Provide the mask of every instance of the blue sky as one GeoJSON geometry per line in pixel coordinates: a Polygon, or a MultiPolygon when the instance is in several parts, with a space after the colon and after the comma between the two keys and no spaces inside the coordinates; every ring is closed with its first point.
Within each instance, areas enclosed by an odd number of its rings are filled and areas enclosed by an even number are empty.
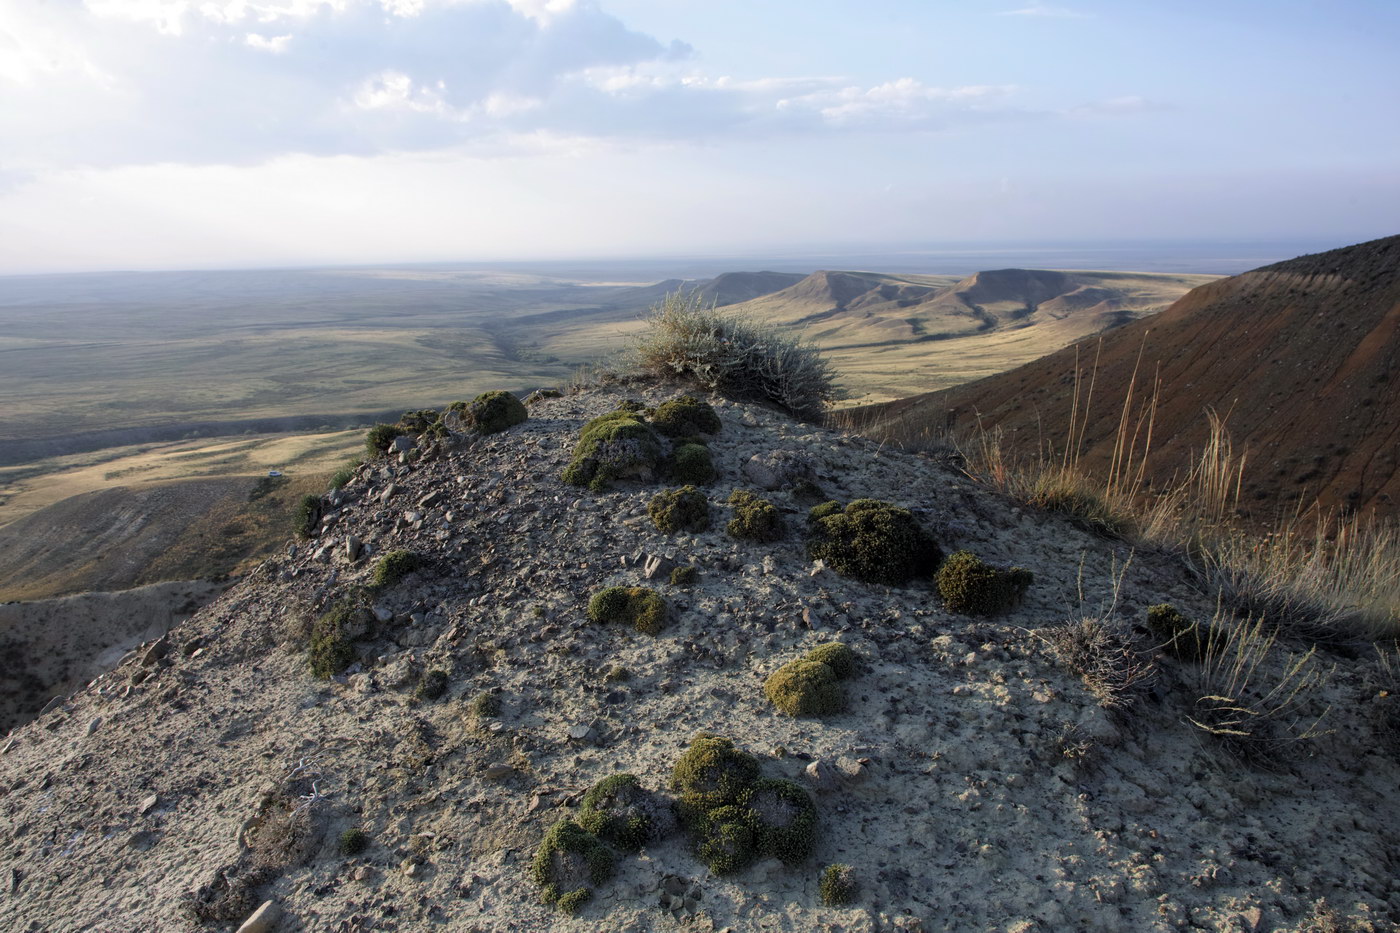
{"type": "Polygon", "coordinates": [[[823,247],[1097,240],[1306,238],[1343,244],[1400,230],[1400,3],[1374,2],[1046,2],[1011,0],[822,2],[675,0],[0,0],[0,272],[689,254],[760,255],[823,247]]]}

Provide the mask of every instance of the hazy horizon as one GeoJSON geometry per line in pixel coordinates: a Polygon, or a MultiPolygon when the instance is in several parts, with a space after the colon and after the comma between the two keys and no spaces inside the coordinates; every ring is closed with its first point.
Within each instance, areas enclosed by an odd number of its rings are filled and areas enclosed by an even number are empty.
{"type": "Polygon", "coordinates": [[[1331,247],[1392,234],[1400,209],[1399,7],[1377,0],[1236,3],[976,0],[954,5],[895,0],[817,6],[785,0],[759,5],[719,0],[53,0],[0,8],[0,273],[622,258],[642,255],[760,257],[836,249],[835,255],[881,254],[892,244],[964,244],[1294,240],[1331,247]]]}
{"type": "Polygon", "coordinates": [[[767,271],[809,273],[821,270],[902,274],[969,274],[1000,268],[1019,268],[1231,275],[1298,256],[1352,244],[1300,239],[1294,240],[1182,243],[1131,242],[1041,244],[968,244],[958,247],[929,245],[879,250],[829,248],[742,255],[677,255],[571,256],[522,258],[284,264],[232,264],[224,266],[75,268],[25,273],[0,273],[0,281],[25,278],[141,274],[170,274],[385,270],[460,271],[466,273],[502,272],[596,281],[617,280],[652,283],[668,279],[707,279],[726,273],[767,271]]]}

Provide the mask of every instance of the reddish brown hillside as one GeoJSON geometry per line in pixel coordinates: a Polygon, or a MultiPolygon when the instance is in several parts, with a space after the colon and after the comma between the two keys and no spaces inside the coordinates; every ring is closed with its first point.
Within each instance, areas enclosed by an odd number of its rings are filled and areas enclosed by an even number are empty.
{"type": "Polygon", "coordinates": [[[1065,438],[1072,403],[1076,358],[1085,385],[1097,359],[1097,373],[1085,444],[1088,465],[1101,467],[1110,455],[1122,403],[1136,368],[1140,396],[1149,393],[1155,377],[1161,383],[1154,438],[1153,476],[1161,480],[1186,467],[1207,438],[1207,409],[1227,414],[1231,436],[1250,453],[1244,505],[1261,518],[1277,507],[1317,496],[1323,504],[1395,514],[1400,503],[1400,261],[1400,235],[1279,263],[1195,288],[1160,315],[1128,325],[1006,373],[960,387],[895,403],[879,412],[898,428],[921,424],[970,426],[977,412],[986,426],[1000,425],[1031,444],[1038,437],[1065,438]]]}

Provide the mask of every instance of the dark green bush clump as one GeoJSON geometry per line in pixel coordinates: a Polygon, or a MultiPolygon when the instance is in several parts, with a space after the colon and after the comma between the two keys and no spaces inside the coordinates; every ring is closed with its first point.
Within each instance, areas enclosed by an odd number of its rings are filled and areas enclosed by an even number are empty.
{"type": "Polygon", "coordinates": [[[1147,608],[1147,625],[1163,651],[1179,660],[1192,663],[1201,661],[1207,654],[1211,641],[1211,627],[1186,619],[1179,611],[1169,604],[1159,604],[1147,608]]]}
{"type": "Polygon", "coordinates": [[[668,461],[668,472],[672,479],[678,482],[703,485],[714,481],[719,475],[713,464],[711,453],[705,445],[697,443],[683,443],[675,448],[668,461]]]}
{"type": "Polygon", "coordinates": [[[330,481],[330,488],[333,490],[338,490],[342,488],[354,477],[356,469],[364,462],[360,459],[352,458],[340,469],[333,474],[330,481]]]}
{"type": "Polygon", "coordinates": [[[385,554],[376,565],[370,584],[373,589],[381,590],[393,586],[410,573],[421,568],[424,564],[423,559],[416,553],[405,550],[395,550],[385,554]]]}
{"type": "Polygon", "coordinates": [[[668,437],[683,438],[701,434],[717,434],[722,428],[722,423],[712,407],[707,403],[690,395],[683,395],[662,404],[655,409],[651,419],[657,430],[668,437]]]}
{"type": "Polygon", "coordinates": [[[815,841],[817,819],[815,805],[807,791],[793,782],[784,780],[759,780],[741,797],[741,806],[747,811],[745,816],[753,835],[754,848],[759,857],[774,856],[790,866],[808,858],[815,841]]]}
{"type": "Polygon", "coordinates": [[[358,828],[350,828],[340,834],[337,847],[340,854],[347,857],[356,855],[364,851],[369,846],[369,837],[364,831],[358,828]]]}
{"type": "Polygon", "coordinates": [[[840,682],[854,674],[858,663],[856,655],[845,644],[833,642],[817,646],[806,655],[782,666],[765,681],[764,688],[765,697],[782,711],[792,716],[820,716],[842,711],[846,704],[846,693],[840,682]]]}
{"type": "Polygon", "coordinates": [[[299,501],[294,518],[294,527],[297,535],[302,538],[310,538],[316,533],[319,527],[323,511],[323,503],[320,497],[308,493],[299,501]]]}
{"type": "Polygon", "coordinates": [[[382,456],[388,452],[393,441],[398,437],[403,435],[407,432],[397,425],[380,423],[373,426],[366,435],[366,451],[368,459],[372,459],[382,456]]]}
{"type": "Polygon", "coordinates": [[[899,585],[916,578],[930,576],[942,557],[937,544],[918,524],[909,511],[879,500],[860,499],[854,501],[838,512],[828,503],[816,507],[811,513],[812,536],[807,549],[809,559],[822,560],[835,572],[864,582],[899,585]]]}
{"type": "Polygon", "coordinates": [[[992,567],[970,552],[965,550],[956,552],[945,561],[937,575],[937,585],[945,605],[950,611],[973,615],[993,615],[1019,605],[1033,579],[1032,573],[1019,567],[1003,570],[992,567]]]}
{"type": "Polygon", "coordinates": [[[740,870],[753,862],[757,856],[753,830],[750,824],[748,811],[744,807],[730,805],[717,808],[706,813],[696,821],[696,853],[714,874],[725,874],[740,870]]]}
{"type": "Polygon", "coordinates": [[[672,569],[669,581],[673,586],[690,586],[698,582],[699,572],[697,568],[693,566],[679,566],[672,569]]]}
{"type": "Polygon", "coordinates": [[[658,530],[667,533],[682,531],[700,532],[710,528],[710,511],[708,501],[704,495],[691,484],[677,489],[663,492],[656,495],[649,504],[648,512],[658,530]]]}
{"type": "Polygon", "coordinates": [[[591,897],[594,889],[610,879],[614,871],[614,854],[591,833],[569,820],[561,820],[549,830],[537,851],[531,867],[531,877],[541,888],[543,900],[570,914],[576,913],[591,897]]]}
{"type": "Polygon", "coordinates": [[[498,433],[526,421],[528,414],[524,404],[510,392],[498,390],[479,394],[463,411],[464,420],[468,423],[473,431],[480,434],[498,433]]]}
{"type": "Polygon", "coordinates": [[[853,899],[858,889],[852,866],[837,863],[828,865],[822,874],[819,884],[820,896],[823,904],[829,906],[839,906],[847,904],[853,899]]]}
{"type": "Polygon", "coordinates": [[[830,667],[838,679],[848,679],[856,673],[859,661],[857,655],[846,644],[839,642],[827,642],[813,648],[805,656],[807,660],[823,663],[830,667]]]}
{"type": "Polygon", "coordinates": [[[339,601],[313,623],[310,640],[308,661],[313,675],[322,679],[328,679],[341,672],[355,660],[354,640],[367,634],[371,630],[372,616],[364,606],[354,599],[347,598],[339,601]]]}
{"type": "Polygon", "coordinates": [[[728,500],[735,508],[735,517],[728,523],[727,531],[733,538],[763,542],[775,542],[783,537],[783,525],[781,513],[772,503],[745,490],[734,490],[728,500]]]}
{"type": "Polygon", "coordinates": [[[486,719],[500,715],[501,709],[501,701],[499,696],[495,691],[487,690],[475,695],[469,705],[469,712],[478,719],[486,719]]]}
{"type": "Polygon", "coordinates": [[[666,602],[657,592],[645,587],[628,587],[617,586],[606,588],[595,594],[590,601],[587,614],[591,621],[604,624],[621,623],[629,624],[641,633],[655,636],[665,624],[668,608],[666,602]]]}
{"type": "Polygon", "coordinates": [[[562,474],[563,481],[572,485],[587,486],[595,491],[603,491],[612,480],[628,477],[650,478],[659,467],[661,459],[661,444],[656,434],[639,413],[620,409],[589,421],[583,427],[570,464],[562,474]]]}
{"type": "Polygon", "coordinates": [[[420,679],[414,694],[417,699],[425,701],[433,701],[439,699],[445,693],[449,679],[448,675],[444,670],[434,669],[425,672],[420,679]]]}
{"type": "Polygon", "coordinates": [[[662,833],[675,819],[669,815],[669,805],[644,788],[634,774],[622,773],[606,778],[594,785],[582,798],[578,821],[583,828],[622,849],[635,851],[662,833]]]}
{"type": "Polygon", "coordinates": [[[696,818],[718,808],[738,803],[740,796],[760,778],[758,760],[748,753],[736,748],[731,740],[708,733],[700,733],[692,741],[691,745],[673,767],[672,788],[679,792],[683,816],[692,825],[696,818]]]}

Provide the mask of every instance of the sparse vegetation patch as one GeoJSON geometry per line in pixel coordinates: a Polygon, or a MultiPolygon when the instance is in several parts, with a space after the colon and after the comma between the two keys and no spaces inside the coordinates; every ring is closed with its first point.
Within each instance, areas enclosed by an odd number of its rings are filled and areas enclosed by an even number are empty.
{"type": "Polygon", "coordinates": [[[662,450],[658,437],[639,412],[621,408],[616,411],[591,420],[582,428],[572,461],[562,474],[564,482],[600,491],[605,490],[611,481],[625,478],[652,479],[660,465],[662,450]]]}
{"type": "Polygon", "coordinates": [[[542,899],[569,914],[577,913],[592,896],[595,889],[611,878],[614,871],[614,854],[593,834],[571,820],[561,820],[549,830],[537,851],[531,867],[532,880],[541,888],[542,899]]]}
{"type": "Polygon", "coordinates": [[[603,589],[593,596],[588,607],[588,616],[591,621],[604,624],[626,623],[645,635],[657,635],[665,623],[668,611],[667,604],[660,594],[646,587],[630,587],[616,586],[603,589]]]}
{"type": "Polygon", "coordinates": [[[735,490],[731,494],[728,501],[735,509],[734,518],[727,524],[727,531],[730,536],[740,539],[767,543],[780,540],[784,532],[782,515],[774,504],[745,490],[735,490]]]}
{"type": "Polygon", "coordinates": [[[649,503],[648,512],[657,529],[666,533],[674,533],[678,531],[700,532],[710,528],[710,509],[706,496],[691,484],[680,488],[659,493],[649,503]]]}

